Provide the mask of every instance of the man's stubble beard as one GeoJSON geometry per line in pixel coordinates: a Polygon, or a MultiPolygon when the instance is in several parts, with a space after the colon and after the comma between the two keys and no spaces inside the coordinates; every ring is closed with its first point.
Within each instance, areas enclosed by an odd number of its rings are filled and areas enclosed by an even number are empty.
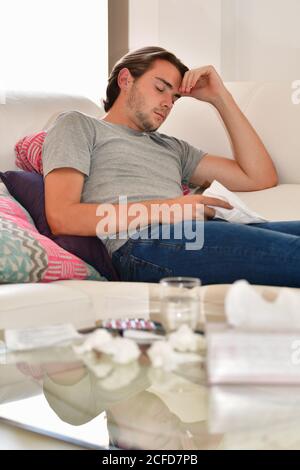
{"type": "Polygon", "coordinates": [[[154,126],[149,117],[143,110],[145,107],[145,100],[142,94],[138,91],[137,85],[133,84],[131,91],[125,103],[126,106],[130,112],[131,115],[132,113],[137,125],[147,132],[156,131],[159,126],[154,126]]]}

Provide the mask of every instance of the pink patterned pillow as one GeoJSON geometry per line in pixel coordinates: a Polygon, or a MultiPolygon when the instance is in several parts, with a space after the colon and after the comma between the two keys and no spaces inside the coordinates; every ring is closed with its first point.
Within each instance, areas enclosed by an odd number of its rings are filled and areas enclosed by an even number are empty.
{"type": "Polygon", "coordinates": [[[47,134],[45,131],[42,131],[37,133],[27,136],[19,140],[15,146],[16,159],[15,162],[17,167],[23,170],[31,172],[36,172],[43,175],[42,154],[42,148],[45,138],[47,134]]]}
{"type": "Polygon", "coordinates": [[[185,184],[182,184],[183,195],[185,196],[186,195],[190,194],[191,191],[190,190],[189,186],[185,184]]]}
{"type": "Polygon", "coordinates": [[[64,279],[74,279],[81,280],[85,279],[94,280],[106,280],[96,270],[79,258],[65,250],[48,238],[37,231],[29,214],[9,193],[3,183],[0,183],[0,283],[49,282],[64,279]]]}

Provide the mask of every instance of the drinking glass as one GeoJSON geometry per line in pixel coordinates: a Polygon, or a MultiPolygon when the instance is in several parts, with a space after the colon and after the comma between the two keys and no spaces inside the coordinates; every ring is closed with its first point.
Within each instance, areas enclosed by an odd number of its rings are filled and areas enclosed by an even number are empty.
{"type": "Polygon", "coordinates": [[[201,279],[190,277],[168,277],[160,280],[160,301],[161,321],[167,333],[178,329],[181,325],[186,324],[194,331],[200,319],[200,295],[201,279]]]}

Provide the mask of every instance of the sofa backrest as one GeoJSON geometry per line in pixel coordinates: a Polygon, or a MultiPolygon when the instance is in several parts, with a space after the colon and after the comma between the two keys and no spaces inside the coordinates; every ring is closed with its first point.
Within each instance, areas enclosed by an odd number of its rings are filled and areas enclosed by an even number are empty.
{"type": "MultiPolygon", "coordinates": [[[[300,104],[293,104],[292,99],[293,90],[291,82],[228,82],[226,85],[249,120],[259,134],[271,155],[278,171],[280,183],[300,183],[300,104]]],[[[6,92],[5,103],[0,102],[0,171],[15,169],[14,158],[14,145],[21,137],[46,128],[50,126],[61,112],[69,110],[78,110],[96,117],[101,117],[104,113],[103,109],[87,98],[61,94],[57,94],[29,92],[6,92]]],[[[217,112],[211,105],[187,97],[179,100],[165,123],[159,128],[160,132],[181,138],[210,153],[225,156],[232,158],[232,152],[227,133],[217,112]]]]}
{"type": "MultiPolygon", "coordinates": [[[[268,150],[277,168],[280,183],[300,183],[300,104],[293,104],[292,99],[293,90],[291,82],[228,82],[226,85],[247,117],[262,139],[268,150]]],[[[232,152],[227,133],[217,112],[211,105],[189,98],[183,98],[178,101],[167,120],[160,128],[160,132],[176,136],[210,153],[223,156],[232,157],[232,152]]],[[[296,95],[300,96],[300,86],[296,95]]]]}
{"type": "Polygon", "coordinates": [[[14,146],[19,139],[25,136],[38,131],[46,129],[52,124],[57,116],[64,111],[77,110],[96,117],[100,117],[104,114],[104,110],[88,99],[84,97],[61,94],[57,94],[30,92],[19,92],[9,91],[5,94],[1,95],[0,108],[0,171],[11,170],[16,169],[15,162],[14,146]]]}

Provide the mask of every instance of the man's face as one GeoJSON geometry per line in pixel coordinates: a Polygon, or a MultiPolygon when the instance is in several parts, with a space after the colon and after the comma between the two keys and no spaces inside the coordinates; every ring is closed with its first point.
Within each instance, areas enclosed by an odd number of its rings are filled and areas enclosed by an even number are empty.
{"type": "Polygon", "coordinates": [[[138,79],[132,79],[132,85],[128,92],[125,101],[126,112],[129,118],[139,130],[148,132],[157,130],[167,117],[176,101],[180,96],[178,91],[182,80],[181,75],[177,68],[172,64],[163,60],[156,60],[151,69],[146,72],[138,79]]]}

